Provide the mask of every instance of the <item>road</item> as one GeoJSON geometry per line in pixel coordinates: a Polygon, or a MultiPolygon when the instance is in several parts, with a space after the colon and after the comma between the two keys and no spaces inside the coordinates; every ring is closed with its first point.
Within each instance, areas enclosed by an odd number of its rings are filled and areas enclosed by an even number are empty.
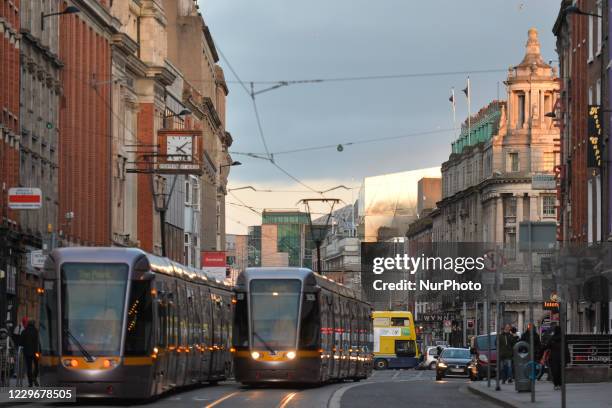
{"type": "MultiPolygon", "coordinates": [[[[390,407],[405,407],[409,403],[422,407],[450,407],[454,408],[471,407],[491,408],[495,406],[471,394],[466,388],[469,379],[456,378],[435,382],[434,371],[396,370],[375,371],[369,379],[361,382],[348,382],[309,388],[278,387],[248,388],[231,381],[222,383],[216,386],[206,386],[175,393],[146,404],[136,405],[140,407],[169,408],[185,408],[189,407],[212,408],[229,408],[238,407],[261,408],[369,408],[373,406],[390,407]]],[[[88,403],[79,405],[85,407],[113,407],[118,405],[100,402],[93,405],[88,403]]],[[[122,406],[132,406],[126,403],[122,406]]]]}

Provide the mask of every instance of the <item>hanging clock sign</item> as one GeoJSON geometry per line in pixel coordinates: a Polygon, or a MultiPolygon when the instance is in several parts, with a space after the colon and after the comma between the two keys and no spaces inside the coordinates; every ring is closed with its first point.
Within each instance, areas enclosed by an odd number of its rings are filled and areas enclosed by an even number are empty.
{"type": "Polygon", "coordinates": [[[160,130],[158,133],[158,139],[159,151],[157,163],[157,172],[162,174],[166,173],[171,174],[202,174],[202,163],[201,159],[202,153],[202,132],[197,130],[160,130]]]}

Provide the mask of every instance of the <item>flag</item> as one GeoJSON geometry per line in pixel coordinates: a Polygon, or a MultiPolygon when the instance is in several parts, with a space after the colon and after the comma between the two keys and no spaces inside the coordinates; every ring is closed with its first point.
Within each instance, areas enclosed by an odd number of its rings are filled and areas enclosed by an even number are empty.
{"type": "Polygon", "coordinates": [[[451,102],[451,103],[454,107],[455,103],[454,92],[454,90],[449,98],[449,102],[451,102]]]}
{"type": "Polygon", "coordinates": [[[466,96],[467,97],[469,98],[469,84],[467,87],[462,90],[466,96]]]}

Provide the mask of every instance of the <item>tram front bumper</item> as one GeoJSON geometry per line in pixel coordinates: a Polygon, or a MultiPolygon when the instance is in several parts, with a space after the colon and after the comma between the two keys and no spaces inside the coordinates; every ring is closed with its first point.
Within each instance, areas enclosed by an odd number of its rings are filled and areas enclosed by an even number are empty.
{"type": "Polygon", "coordinates": [[[289,361],[265,361],[255,360],[250,357],[235,357],[234,362],[234,369],[236,380],[243,383],[277,383],[281,382],[294,383],[315,383],[320,381],[320,373],[321,361],[320,357],[314,358],[299,358],[289,361]]]}

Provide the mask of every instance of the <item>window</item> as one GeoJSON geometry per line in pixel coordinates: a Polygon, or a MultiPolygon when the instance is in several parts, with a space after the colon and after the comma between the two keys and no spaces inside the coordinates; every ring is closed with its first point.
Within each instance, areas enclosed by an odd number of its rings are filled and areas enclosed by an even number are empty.
{"type": "Polygon", "coordinates": [[[199,186],[196,180],[193,182],[192,201],[192,205],[196,210],[199,209],[200,198],[199,195],[199,186]]]}
{"type": "Polygon", "coordinates": [[[596,94],[594,98],[596,102],[595,103],[596,105],[600,105],[601,103],[601,97],[600,99],[601,93],[601,79],[598,79],[596,83],[596,94]]]}
{"type": "Polygon", "coordinates": [[[396,327],[398,327],[409,326],[410,322],[410,320],[403,317],[392,317],[391,320],[391,326],[396,327]]]}
{"type": "Polygon", "coordinates": [[[544,171],[552,171],[554,170],[555,162],[555,153],[553,152],[544,152],[543,154],[543,158],[541,166],[541,170],[544,171]]]}
{"type": "Polygon", "coordinates": [[[130,307],[128,310],[125,345],[125,355],[147,355],[151,352],[152,329],[153,331],[152,322],[153,315],[152,306],[152,301],[149,281],[131,281],[130,307]]]}
{"type": "Polygon", "coordinates": [[[508,153],[507,171],[512,172],[517,172],[520,170],[519,161],[519,156],[517,152],[510,152],[512,153],[508,153]]]}
{"type": "Polygon", "coordinates": [[[416,356],[416,345],[414,340],[395,340],[395,350],[397,357],[412,357],[416,356]]]}
{"type": "Polygon", "coordinates": [[[525,94],[519,94],[518,97],[518,109],[517,128],[520,128],[519,129],[523,128],[525,121],[525,94]]]}
{"type": "Polygon", "coordinates": [[[501,290],[506,291],[519,291],[520,289],[520,279],[518,278],[509,278],[505,277],[503,282],[501,286],[501,290]]]}
{"type": "Polygon", "coordinates": [[[589,86],[588,91],[588,104],[591,105],[593,104],[593,91],[592,87],[589,86]]]}
{"type": "Polygon", "coordinates": [[[556,197],[553,195],[546,195],[542,196],[542,215],[545,217],[552,217],[556,216],[556,197]]]}
{"type": "Polygon", "coordinates": [[[594,17],[592,16],[588,16],[588,41],[587,45],[588,49],[588,62],[592,62],[594,57],[593,54],[594,43],[593,42],[593,34],[594,26],[593,21],[594,17]]]}
{"type": "MultiPolygon", "coordinates": [[[[597,26],[596,43],[597,55],[601,54],[602,48],[602,38],[603,34],[602,29],[602,22],[603,18],[597,18],[597,26]]],[[[598,0],[597,3],[597,9],[596,14],[599,16],[603,16],[602,0],[598,0]]]]}

